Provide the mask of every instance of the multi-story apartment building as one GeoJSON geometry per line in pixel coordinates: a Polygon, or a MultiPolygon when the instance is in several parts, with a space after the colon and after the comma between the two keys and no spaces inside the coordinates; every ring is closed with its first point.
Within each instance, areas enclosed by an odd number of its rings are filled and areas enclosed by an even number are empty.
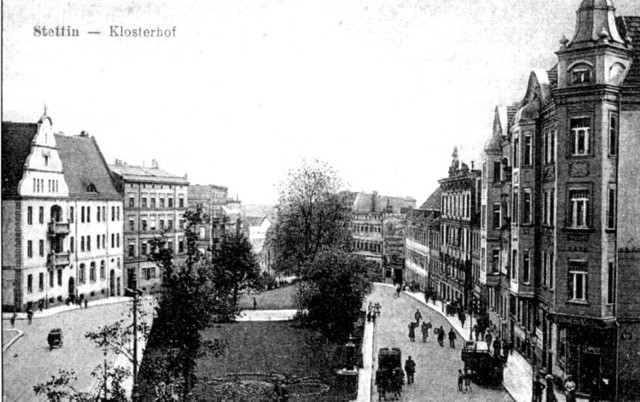
{"type": "Polygon", "coordinates": [[[487,295],[495,317],[506,323],[502,334],[521,346],[527,338],[533,346],[526,355],[549,372],[562,377],[573,374],[580,392],[589,393],[594,383],[602,382],[607,399],[640,399],[640,365],[637,357],[640,352],[640,299],[638,295],[640,256],[640,221],[635,212],[639,207],[640,182],[636,168],[640,150],[640,16],[617,17],[611,0],[583,0],[578,9],[576,30],[571,41],[564,37],[557,52],[558,64],[549,70],[534,70],[530,75],[525,96],[516,108],[497,108],[493,136],[485,148],[484,161],[482,251],[483,259],[481,280],[488,286],[487,295]]]}
{"type": "Polygon", "coordinates": [[[126,274],[126,285],[130,288],[135,286],[134,279],[137,279],[137,288],[146,292],[153,292],[161,282],[161,275],[155,262],[149,260],[149,254],[153,251],[151,240],[164,234],[167,247],[172,249],[178,263],[183,260],[187,245],[184,237],[185,221],[183,217],[188,205],[188,182],[186,177],[174,175],[161,169],[154,159],[151,167],[129,165],[117,159],[110,167],[119,192],[124,199],[124,267],[126,274]]]}
{"type": "Polygon", "coordinates": [[[272,225],[271,219],[264,216],[247,216],[243,222],[243,231],[248,234],[248,238],[252,246],[252,249],[259,263],[261,271],[265,272],[269,272],[269,264],[270,260],[269,251],[265,247],[268,230],[272,225]]]}
{"type": "Polygon", "coordinates": [[[440,274],[440,213],[441,191],[438,187],[418,209],[410,210],[407,215],[407,226],[405,242],[405,263],[404,278],[406,283],[417,283],[421,291],[427,291],[429,295],[437,289],[442,278],[440,274]]]}
{"type": "Polygon", "coordinates": [[[2,122],[2,213],[3,308],[21,310],[41,306],[45,308],[78,300],[122,295],[122,200],[115,187],[106,163],[95,139],[84,132],[78,136],[67,136],[54,133],[52,120],[45,112],[37,124],[2,122]]]}
{"type": "Polygon", "coordinates": [[[209,255],[215,244],[219,241],[219,237],[225,232],[229,219],[224,210],[228,202],[228,188],[224,186],[212,185],[198,185],[190,184],[188,190],[190,203],[189,207],[193,209],[198,205],[202,205],[203,211],[209,216],[210,221],[198,228],[199,232],[199,248],[204,251],[209,255]]]}
{"type": "Polygon", "coordinates": [[[449,169],[449,176],[439,181],[441,190],[441,213],[440,220],[441,236],[440,257],[442,273],[445,277],[439,282],[438,293],[443,300],[459,301],[466,309],[473,296],[480,296],[480,217],[480,192],[481,172],[467,166],[459,161],[457,148],[455,148],[452,157],[452,163],[449,169]]]}
{"type": "Polygon", "coordinates": [[[395,282],[401,283],[403,279],[404,263],[404,249],[406,222],[406,214],[408,210],[415,207],[415,199],[408,197],[397,197],[381,196],[375,191],[371,194],[362,192],[351,195],[352,200],[351,232],[353,239],[353,250],[367,259],[378,263],[385,278],[390,278],[395,282]]]}

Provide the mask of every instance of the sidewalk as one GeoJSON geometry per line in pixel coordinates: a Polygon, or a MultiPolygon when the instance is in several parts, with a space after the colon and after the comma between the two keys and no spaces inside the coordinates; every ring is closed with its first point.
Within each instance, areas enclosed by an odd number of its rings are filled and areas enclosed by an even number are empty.
{"type": "MultiPolygon", "coordinates": [[[[84,303],[81,305],[74,304],[70,305],[63,305],[41,310],[40,312],[36,307],[33,317],[35,319],[47,317],[66,312],[80,309],[84,309],[84,303]]],[[[92,300],[88,302],[88,307],[90,307],[127,302],[133,299],[130,297],[119,296],[117,297],[111,297],[92,300]]],[[[27,316],[26,312],[19,312],[15,314],[17,320],[26,320],[27,316]]],[[[9,320],[14,313],[9,312],[2,312],[2,320],[9,320]]],[[[150,300],[155,297],[151,295],[142,295],[139,300],[150,300]]]]}
{"type": "Polygon", "coordinates": [[[239,315],[235,319],[235,321],[243,322],[248,321],[287,321],[292,320],[297,312],[294,308],[290,310],[242,310],[239,315]]]}
{"type": "MultiPolygon", "coordinates": [[[[509,394],[518,402],[527,402],[532,400],[532,369],[530,364],[519,352],[514,350],[509,357],[506,365],[504,371],[503,385],[509,394]]],[[[471,324],[468,314],[465,322],[466,326],[462,327],[461,323],[457,317],[447,316],[443,311],[442,301],[437,301],[433,303],[425,301],[425,296],[423,292],[416,293],[405,291],[403,293],[417,300],[438,313],[443,316],[465,341],[469,340],[471,324]]],[[[556,388],[553,388],[558,402],[566,402],[565,394],[556,388]]],[[[587,399],[577,398],[577,401],[587,401],[587,399]]],[[[383,286],[391,286],[384,283],[383,286]]]]}

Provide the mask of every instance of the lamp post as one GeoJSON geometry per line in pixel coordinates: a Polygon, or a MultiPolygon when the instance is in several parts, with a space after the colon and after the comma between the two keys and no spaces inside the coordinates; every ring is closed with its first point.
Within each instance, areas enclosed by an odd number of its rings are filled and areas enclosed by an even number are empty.
{"type": "Polygon", "coordinates": [[[537,386],[536,381],[536,359],[537,361],[536,355],[537,335],[534,327],[534,329],[530,336],[531,340],[533,353],[532,356],[532,401],[536,402],[535,394],[537,386]]]}
{"type": "Polygon", "coordinates": [[[107,358],[106,360],[108,343],[107,337],[107,333],[106,330],[103,334],[104,338],[103,343],[104,368],[103,386],[104,392],[104,397],[103,401],[108,401],[107,376],[107,358]]]}

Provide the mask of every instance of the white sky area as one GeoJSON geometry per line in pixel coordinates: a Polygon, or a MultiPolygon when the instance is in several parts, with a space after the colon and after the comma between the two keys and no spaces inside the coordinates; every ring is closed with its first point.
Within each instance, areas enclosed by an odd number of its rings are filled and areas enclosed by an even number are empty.
{"type": "MultiPolygon", "coordinates": [[[[273,203],[277,197],[275,184],[283,179],[287,169],[299,165],[301,159],[320,158],[335,167],[351,190],[415,197],[419,206],[447,174],[454,145],[459,145],[462,161],[479,160],[482,146],[490,137],[495,105],[522,100],[532,68],[552,68],[562,35],[572,38],[580,0],[239,0],[91,1],[11,0],[3,2],[3,121],[37,122],[46,103],[56,131],[75,135],[84,129],[96,138],[109,164],[116,158],[138,165],[157,159],[161,168],[180,175],[187,173],[191,184],[224,184],[245,203],[273,203]],[[177,38],[109,38],[109,25],[169,29],[176,25],[177,38]],[[80,38],[34,38],[34,25],[78,27],[80,38]],[[100,37],[86,33],[95,30],[104,32],[100,37]]],[[[640,1],[614,0],[617,15],[640,15],[640,1]]]]}

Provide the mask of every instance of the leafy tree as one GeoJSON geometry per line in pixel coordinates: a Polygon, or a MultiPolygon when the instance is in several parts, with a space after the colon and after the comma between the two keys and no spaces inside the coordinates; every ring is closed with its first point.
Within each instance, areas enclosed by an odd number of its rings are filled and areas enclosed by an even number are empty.
{"type": "Polygon", "coordinates": [[[33,388],[36,395],[42,395],[46,396],[47,400],[51,402],[59,402],[65,400],[72,400],[80,402],[87,402],[96,400],[96,397],[90,394],[81,392],[75,389],[72,383],[77,380],[77,376],[74,370],[67,370],[59,369],[59,376],[54,376],[49,380],[43,383],[37,384],[33,388]]]}
{"type": "Polygon", "coordinates": [[[305,280],[299,284],[297,294],[298,307],[301,312],[306,310],[304,317],[307,323],[317,326],[329,339],[336,340],[343,339],[349,335],[360,312],[366,295],[370,292],[372,287],[371,274],[373,270],[370,262],[359,256],[340,249],[333,248],[331,249],[323,249],[305,271],[305,280]]]}
{"type": "Polygon", "coordinates": [[[187,253],[184,263],[175,265],[172,249],[165,247],[164,237],[154,239],[152,243],[154,252],[151,257],[161,269],[162,277],[157,313],[151,339],[156,349],[160,351],[154,360],[149,359],[147,367],[153,368],[153,373],[148,369],[144,372],[154,374],[154,378],[162,378],[163,382],[180,388],[183,400],[188,400],[197,380],[195,373],[198,358],[208,354],[219,355],[227,344],[222,340],[209,341],[202,339],[201,331],[213,323],[217,294],[210,279],[210,269],[197,247],[198,235],[196,230],[197,225],[208,222],[208,217],[199,205],[195,210],[185,212],[184,217],[187,222],[185,233],[187,253]]]}
{"type": "Polygon", "coordinates": [[[289,171],[284,181],[280,183],[276,222],[270,229],[268,247],[273,250],[274,268],[283,273],[302,275],[305,267],[313,261],[317,253],[324,247],[336,247],[347,250],[350,248],[351,240],[349,229],[350,217],[350,208],[346,201],[338,192],[342,183],[335,170],[325,163],[316,160],[310,163],[305,161],[298,169],[289,171]]]}
{"type": "Polygon", "coordinates": [[[240,291],[247,289],[258,289],[260,286],[260,274],[259,265],[253,252],[251,244],[247,238],[242,232],[236,231],[236,232],[224,235],[220,244],[213,257],[212,280],[220,294],[226,294],[230,295],[233,308],[237,308],[238,295],[240,291]]]}

